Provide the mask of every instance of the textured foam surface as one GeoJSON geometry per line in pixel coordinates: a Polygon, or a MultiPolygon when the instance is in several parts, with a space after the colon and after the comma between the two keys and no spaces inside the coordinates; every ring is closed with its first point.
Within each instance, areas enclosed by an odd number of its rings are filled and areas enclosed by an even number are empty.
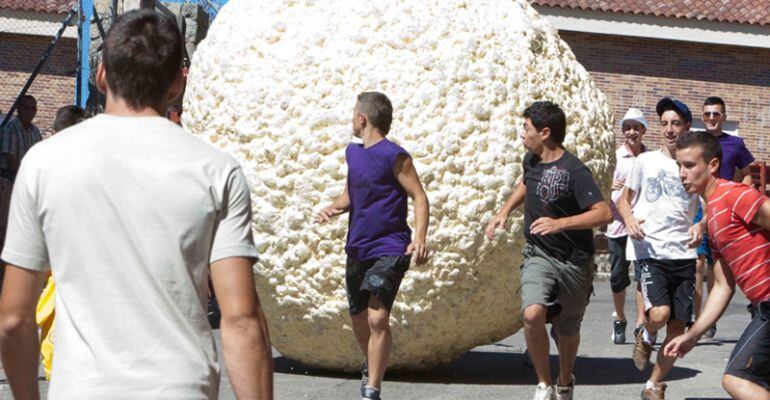
{"type": "Polygon", "coordinates": [[[344,284],[346,214],[323,226],[314,222],[315,213],[343,190],[346,174],[343,150],[352,139],[351,117],[356,94],[365,90],[381,90],[392,99],[395,111],[390,139],[410,151],[431,203],[429,243],[434,252],[428,265],[411,267],[404,280],[390,319],[394,331],[393,368],[423,368],[455,358],[468,349],[506,337],[520,329],[519,265],[523,223],[520,212],[512,214],[506,231],[490,242],[483,237],[483,228],[520,178],[524,150],[516,136],[522,130],[524,108],[536,100],[554,100],[564,107],[569,121],[565,146],[588,164],[606,193],[610,181],[614,151],[611,113],[606,100],[553,28],[524,1],[481,0],[467,1],[431,0],[370,1],[350,0],[232,0],[224,7],[195,55],[185,98],[184,125],[194,133],[231,153],[241,162],[252,187],[255,237],[262,260],[255,266],[255,279],[269,322],[273,343],[284,355],[313,366],[351,370],[359,368],[362,360],[350,328],[344,284]]]}

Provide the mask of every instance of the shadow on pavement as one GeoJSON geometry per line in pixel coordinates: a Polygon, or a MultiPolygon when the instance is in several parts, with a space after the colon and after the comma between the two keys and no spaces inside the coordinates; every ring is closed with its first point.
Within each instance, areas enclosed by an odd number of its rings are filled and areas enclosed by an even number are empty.
{"type": "MultiPolygon", "coordinates": [[[[531,367],[525,366],[525,356],[520,353],[472,351],[466,353],[454,362],[441,365],[427,371],[388,371],[386,379],[390,381],[451,384],[467,384],[530,385],[536,381],[534,371],[531,367]]],[[[579,385],[617,385],[646,382],[651,369],[640,372],[635,368],[630,358],[578,357],[576,364],[576,380],[579,385]]],[[[349,374],[308,367],[296,361],[277,356],[274,360],[276,373],[308,375],[358,380],[360,374],[349,374]]],[[[697,375],[700,371],[693,369],[675,366],[666,378],[667,382],[686,379],[697,375]]],[[[551,365],[555,377],[558,360],[555,356],[551,356],[551,365]]]]}

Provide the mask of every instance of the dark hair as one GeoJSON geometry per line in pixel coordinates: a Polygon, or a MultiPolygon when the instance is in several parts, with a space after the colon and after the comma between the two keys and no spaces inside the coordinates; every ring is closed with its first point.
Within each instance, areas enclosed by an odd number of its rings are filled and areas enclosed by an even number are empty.
{"type": "Polygon", "coordinates": [[[561,144],[565,138],[566,130],[566,117],[564,111],[556,104],[549,101],[536,101],[524,110],[523,116],[530,119],[533,126],[539,131],[543,130],[546,127],[550,129],[550,136],[557,144],[561,144]]]}
{"type": "Polygon", "coordinates": [[[690,148],[696,146],[701,148],[704,161],[708,162],[714,158],[717,158],[721,165],[722,157],[722,148],[718,140],[711,134],[707,132],[695,131],[688,131],[679,137],[676,143],[676,149],[678,150],[690,148]]]}
{"type": "Polygon", "coordinates": [[[57,111],[53,125],[53,131],[59,132],[67,128],[85,120],[85,111],[79,107],[74,105],[62,106],[58,111],[57,111]]]}
{"type": "Polygon", "coordinates": [[[106,72],[106,78],[109,88],[132,108],[139,109],[157,105],[166,94],[180,70],[182,61],[182,38],[175,21],[170,17],[148,9],[129,11],[120,16],[113,25],[106,37],[103,48],[103,61],[106,72]]]}
{"type": "Polygon", "coordinates": [[[726,114],[726,108],[725,103],[722,98],[715,96],[711,96],[706,98],[704,102],[704,106],[720,105],[722,108],[722,112],[726,114]]]}
{"type": "Polygon", "coordinates": [[[36,98],[34,96],[27,94],[26,94],[22,97],[21,101],[30,100],[37,102],[36,98]]]}
{"type": "Polygon", "coordinates": [[[392,121],[393,108],[391,102],[386,95],[379,92],[362,92],[357,97],[357,101],[359,105],[359,111],[364,114],[372,125],[385,135],[389,132],[392,121]]]}

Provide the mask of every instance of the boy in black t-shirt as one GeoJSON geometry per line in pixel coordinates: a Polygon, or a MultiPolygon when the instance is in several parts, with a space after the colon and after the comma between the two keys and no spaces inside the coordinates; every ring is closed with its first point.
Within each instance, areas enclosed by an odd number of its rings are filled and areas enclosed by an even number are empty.
{"type": "Polygon", "coordinates": [[[522,309],[526,343],[538,378],[535,400],[572,400],[574,384],[573,369],[579,343],[579,330],[591,290],[594,272],[593,255],[593,228],[612,222],[612,216],[608,203],[604,201],[590,171],[581,161],[561,147],[566,131],[566,117],[558,105],[543,101],[534,103],[524,111],[524,132],[520,136],[528,151],[523,162],[524,176],[502,208],[486,227],[487,238],[493,240],[495,228],[503,227],[511,211],[524,203],[525,226],[524,231],[527,242],[524,248],[524,263],[521,270],[522,309]],[[560,370],[556,388],[552,386],[549,364],[549,340],[545,330],[547,312],[549,308],[557,313],[551,320],[557,336],[560,362],[560,370]]]}

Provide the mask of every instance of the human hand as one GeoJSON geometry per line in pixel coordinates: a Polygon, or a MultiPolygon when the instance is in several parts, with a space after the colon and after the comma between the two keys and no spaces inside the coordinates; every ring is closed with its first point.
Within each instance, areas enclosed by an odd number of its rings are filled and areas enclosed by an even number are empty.
{"type": "Polygon", "coordinates": [[[555,219],[547,217],[541,217],[536,220],[531,224],[530,229],[530,234],[541,235],[546,235],[558,233],[563,231],[564,225],[562,219],[555,219]]]}
{"type": "Polygon", "coordinates": [[[668,357],[674,357],[683,358],[687,353],[693,349],[697,342],[697,338],[691,332],[687,332],[673,339],[665,346],[664,351],[664,355],[668,357]]]}
{"type": "Polygon", "coordinates": [[[321,210],[318,214],[316,220],[317,223],[321,223],[328,222],[334,217],[345,212],[345,210],[336,208],[332,205],[330,205],[321,210]]]}
{"type": "Polygon", "coordinates": [[[637,219],[632,217],[628,220],[624,221],[625,226],[629,237],[636,240],[641,240],[645,238],[645,234],[642,228],[642,224],[644,223],[644,219],[637,219]]]}
{"type": "Polygon", "coordinates": [[[702,243],[703,235],[703,227],[701,223],[696,223],[691,226],[688,231],[692,239],[688,243],[689,248],[696,248],[702,243]]]}
{"type": "Polygon", "coordinates": [[[503,229],[505,225],[507,219],[507,215],[497,215],[491,219],[487,225],[485,230],[486,236],[489,240],[494,240],[495,230],[499,228],[503,229]]]}
{"type": "Polygon", "coordinates": [[[611,189],[614,190],[620,190],[624,188],[625,184],[625,180],[623,179],[619,179],[614,181],[613,181],[611,189]]]}
{"type": "Polygon", "coordinates": [[[418,241],[414,241],[408,245],[405,255],[409,255],[413,256],[416,264],[418,265],[423,264],[428,260],[429,250],[427,246],[424,242],[418,241]]]}

